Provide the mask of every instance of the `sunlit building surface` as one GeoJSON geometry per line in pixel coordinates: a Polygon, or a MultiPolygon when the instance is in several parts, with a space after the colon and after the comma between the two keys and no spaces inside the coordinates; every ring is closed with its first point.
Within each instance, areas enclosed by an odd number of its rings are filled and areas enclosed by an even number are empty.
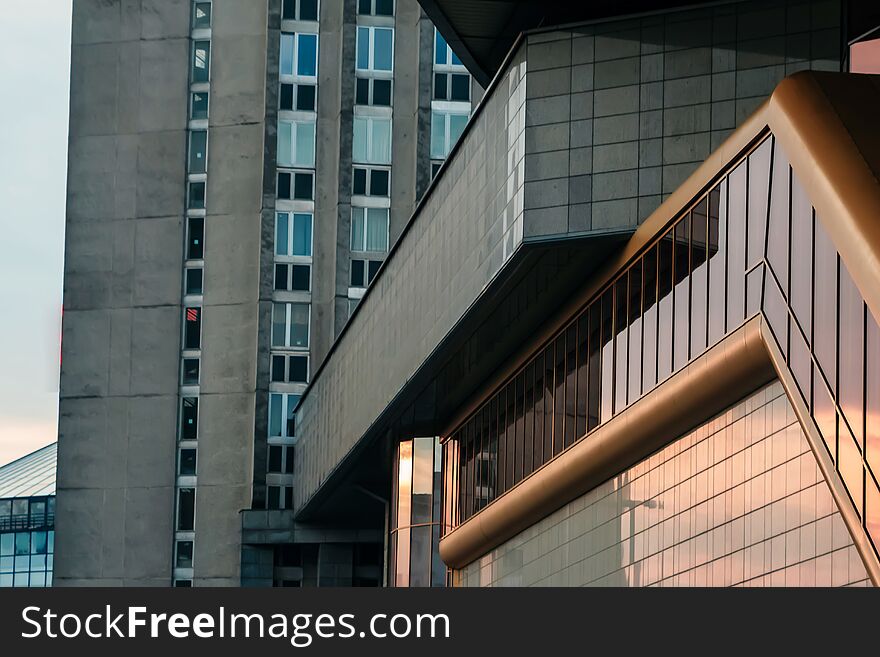
{"type": "MultiPolygon", "coordinates": [[[[70,584],[305,586],[868,586],[880,583],[880,327],[880,169],[873,112],[880,102],[876,73],[880,8],[845,0],[630,1],[570,3],[458,0],[308,2],[194,2],[190,29],[180,36],[190,70],[183,119],[167,116],[180,157],[172,182],[163,164],[133,173],[136,237],[122,185],[108,208],[88,159],[71,159],[62,403],[58,583],[70,584]],[[124,272],[95,260],[91,229],[107,236],[107,220],[145,256],[124,272]],[[125,492],[125,503],[84,519],[108,490],[125,492]],[[156,274],[155,257],[176,253],[181,238],[186,253],[156,274]],[[105,428],[111,425],[128,433],[121,451],[105,428]],[[96,541],[107,546],[104,561],[87,558],[96,541]],[[114,519],[146,518],[121,534],[114,519]]],[[[96,23],[74,10],[73,108],[78,109],[77,61],[87,71],[101,59],[96,23]]],[[[71,153],[99,149],[106,139],[83,112],[72,112],[71,153]]],[[[128,139],[126,117],[118,117],[117,150],[128,139]]],[[[153,34],[152,18],[143,15],[142,34],[153,34]]]]}
{"type": "Polygon", "coordinates": [[[0,467],[0,587],[44,587],[52,585],[55,528],[55,494],[57,443],[52,444],[0,467]]]}

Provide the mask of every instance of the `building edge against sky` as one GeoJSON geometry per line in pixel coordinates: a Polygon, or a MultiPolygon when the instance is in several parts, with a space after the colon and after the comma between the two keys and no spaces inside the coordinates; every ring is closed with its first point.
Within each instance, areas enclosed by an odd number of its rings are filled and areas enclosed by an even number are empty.
{"type": "MultiPolygon", "coordinates": [[[[712,313],[705,316],[705,341],[670,342],[670,380],[651,391],[626,375],[637,367],[633,321],[646,334],[648,264],[598,297],[595,339],[591,312],[554,338],[551,327],[572,316],[587,289],[615,275],[615,263],[633,255],[636,228],[659,211],[688,211],[686,225],[656,247],[654,301],[666,299],[657,282],[669,255],[671,313],[690,312],[692,290],[721,247],[711,233],[725,186],[691,212],[688,178],[706,160],[719,176],[736,158],[723,148],[784,77],[805,69],[840,71],[854,26],[871,22],[838,1],[725,2],[682,8],[647,2],[657,11],[621,18],[545,8],[544,24],[579,23],[521,37],[505,61],[463,37],[455,2],[403,0],[159,2],[129,14],[116,4],[75,1],[59,473],[57,585],[408,585],[538,583],[731,583],[738,553],[770,551],[750,580],[769,585],[797,565],[798,582],[868,583],[872,564],[858,565],[874,503],[866,391],[862,391],[862,432],[852,436],[862,467],[861,501],[845,506],[853,485],[828,476],[856,462],[834,428],[834,448],[823,462],[812,431],[795,429],[815,412],[812,395],[781,410],[780,384],[759,390],[768,377],[713,411],[727,420],[693,417],[667,436],[685,436],[645,462],[618,462],[582,500],[584,526],[562,557],[568,571],[546,572],[560,557],[535,547],[576,531],[549,519],[570,500],[555,500],[517,534],[510,521],[466,563],[448,556],[448,547],[498,510],[536,480],[530,469],[562,462],[594,439],[578,440],[590,429],[607,432],[647,397],[668,387],[711,342],[712,313]],[[730,529],[752,522],[735,491],[760,480],[769,486],[763,505],[767,531],[732,550],[730,529]],[[469,127],[462,126],[483,93],[432,28],[433,19],[484,83],[499,71],[469,127]],[[523,452],[526,434],[535,439],[540,371],[542,418],[550,417],[549,450],[523,452]],[[770,415],[774,424],[737,451],[730,444],[747,420],[770,415]],[[801,560],[776,569],[778,544],[797,531],[801,560]],[[810,497],[796,526],[778,520],[776,508],[810,497]],[[800,473],[786,494],[774,489],[780,466],[800,473]],[[710,561],[693,561],[711,535],[722,551],[710,561]],[[704,468],[677,482],[688,449],[704,468]],[[832,540],[822,554],[802,548],[810,534],[832,540]],[[792,451],[779,463],[773,447],[783,433],[792,451]],[[599,348],[597,392],[591,392],[593,344],[599,348]],[[650,500],[662,495],[667,516],[656,518],[650,500]],[[729,473],[748,451],[753,470],[729,473]],[[139,62],[135,72],[120,71],[125,56],[139,62]],[[683,534],[706,521],[701,537],[683,534]],[[626,510],[622,498],[643,500],[626,510]],[[829,495],[842,509],[828,511],[829,495]]],[[[534,27],[503,16],[510,2],[480,23],[505,52],[515,41],[498,26],[534,27]]],[[[782,280],[768,254],[749,269],[749,280],[782,280]]],[[[855,426],[839,396],[835,374],[820,369],[846,428],[855,426]]],[[[779,163],[779,136],[756,151],[779,163]]]]}

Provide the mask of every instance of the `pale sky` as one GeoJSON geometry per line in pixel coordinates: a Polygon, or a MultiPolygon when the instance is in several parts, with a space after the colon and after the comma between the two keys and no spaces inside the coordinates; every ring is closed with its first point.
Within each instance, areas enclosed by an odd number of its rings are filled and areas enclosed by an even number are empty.
{"type": "Polygon", "coordinates": [[[57,439],[57,422],[66,172],[70,47],[71,0],[2,0],[3,18],[0,22],[0,465],[57,439]]]}

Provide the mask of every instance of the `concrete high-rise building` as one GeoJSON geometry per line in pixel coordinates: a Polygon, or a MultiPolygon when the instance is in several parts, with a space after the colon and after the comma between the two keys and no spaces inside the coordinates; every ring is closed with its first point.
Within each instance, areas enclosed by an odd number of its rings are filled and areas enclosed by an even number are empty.
{"type": "Polygon", "coordinates": [[[294,528],[292,518],[293,408],[375,274],[479,100],[480,90],[414,0],[144,0],[136,2],[74,1],[60,454],[61,541],[71,550],[57,565],[57,584],[237,585],[243,580],[261,584],[380,583],[383,532],[371,530],[327,534],[319,528],[294,528]]]}
{"type": "Polygon", "coordinates": [[[880,11],[849,0],[539,2],[535,0],[249,0],[104,2],[75,0],[68,219],[58,493],[56,584],[225,585],[860,585],[880,582],[880,489],[877,478],[880,390],[880,268],[878,155],[869,112],[880,100],[876,79],[844,73],[874,67],[880,11]]]}

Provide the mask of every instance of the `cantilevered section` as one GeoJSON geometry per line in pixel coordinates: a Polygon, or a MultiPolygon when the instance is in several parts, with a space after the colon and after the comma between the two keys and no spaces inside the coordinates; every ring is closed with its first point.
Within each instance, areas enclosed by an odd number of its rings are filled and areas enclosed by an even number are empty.
{"type": "MultiPolygon", "coordinates": [[[[639,387],[625,384],[621,406],[617,338],[600,365],[614,368],[615,378],[601,380],[603,399],[609,384],[617,401],[601,411],[597,426],[500,493],[493,482],[473,484],[460,454],[474,454],[456,428],[447,446],[448,472],[461,470],[463,483],[446,481],[447,531],[439,546],[446,564],[460,568],[728,406],[730,402],[776,377],[781,380],[873,582],[880,583],[880,487],[876,474],[880,467],[880,397],[880,223],[880,139],[873,128],[870,109],[880,102],[880,84],[874,77],[803,72],[781,83],[768,102],[657,210],[632,238],[618,260],[595,278],[581,303],[590,309],[599,295],[615,294],[630,271],[647,271],[648,254],[679,247],[679,236],[691,244],[691,271],[684,256],[684,277],[675,279],[676,316],[668,345],[659,339],[652,344],[658,357],[674,350],[677,363],[645,385],[644,369],[638,369],[639,387]],[[720,210],[713,210],[712,198],[720,198],[720,210]]],[[[634,316],[631,307],[621,327],[615,314],[614,334],[627,336],[629,317],[648,323],[640,302],[634,316]]],[[[550,331],[555,336],[572,321],[571,316],[550,331]]],[[[662,303],[658,292],[650,304],[662,311],[662,303]]],[[[526,362],[541,344],[524,351],[526,362]]],[[[640,332],[636,357],[645,343],[640,332]]],[[[493,464],[481,464],[481,470],[493,471],[493,464]]]]}
{"type": "Polygon", "coordinates": [[[54,495],[56,491],[57,441],[53,443],[0,467],[0,498],[17,498],[54,495]]]}
{"type": "Polygon", "coordinates": [[[484,88],[500,69],[507,54],[521,32],[541,27],[686,6],[692,4],[698,4],[699,0],[587,0],[577,2],[551,2],[536,0],[419,0],[425,11],[461,60],[484,88]]]}

